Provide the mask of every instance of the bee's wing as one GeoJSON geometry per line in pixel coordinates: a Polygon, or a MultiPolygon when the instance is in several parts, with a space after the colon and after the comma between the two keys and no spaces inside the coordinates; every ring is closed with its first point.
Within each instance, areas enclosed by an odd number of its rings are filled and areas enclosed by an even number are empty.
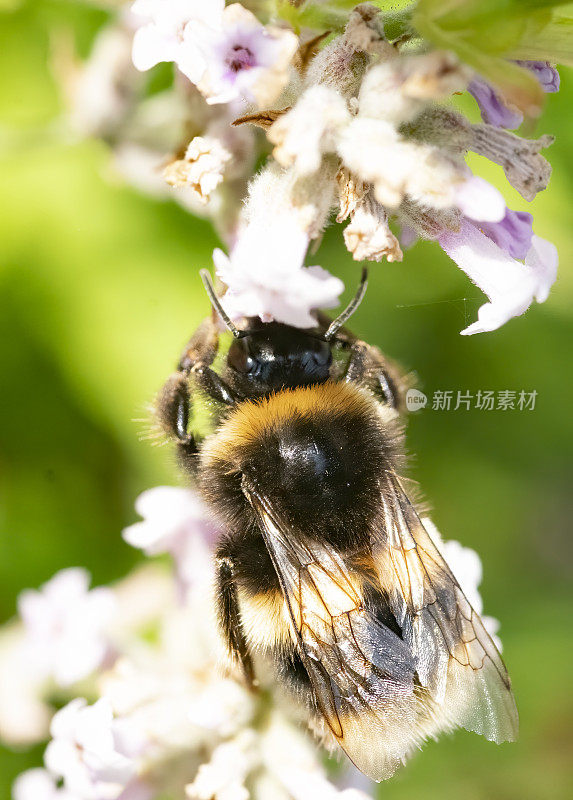
{"type": "Polygon", "coordinates": [[[518,728],[518,716],[506,668],[498,651],[479,616],[468,602],[455,578],[424,526],[397,477],[390,473],[382,485],[383,520],[372,544],[375,567],[381,588],[387,592],[391,608],[403,632],[404,641],[415,658],[417,674],[421,684],[429,693],[433,701],[434,717],[441,727],[462,726],[498,743],[515,740],[518,728]]]}
{"type": "Polygon", "coordinates": [[[280,581],[302,660],[311,682],[318,707],[339,744],[359,769],[375,780],[387,778],[424,739],[425,734],[420,724],[430,713],[415,676],[415,660],[407,644],[375,618],[363,605],[360,590],[340,556],[327,545],[289,535],[288,529],[278,521],[267,500],[254,492],[245,491],[259,519],[264,539],[280,581]]]}

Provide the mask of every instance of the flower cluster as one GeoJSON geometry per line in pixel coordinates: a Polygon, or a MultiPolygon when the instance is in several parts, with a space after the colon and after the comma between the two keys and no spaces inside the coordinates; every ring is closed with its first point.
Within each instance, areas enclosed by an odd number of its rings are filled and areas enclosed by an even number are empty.
{"type": "Polygon", "coordinates": [[[466,156],[474,152],[502,166],[510,184],[529,202],[548,185],[551,169],[541,151],[552,143],[552,136],[526,140],[510,131],[540,112],[542,95],[559,90],[559,74],[549,62],[532,59],[544,54],[543,44],[562,18],[549,2],[542,20],[512,0],[505,25],[515,49],[480,50],[480,31],[497,21],[485,9],[475,16],[472,3],[462,3],[452,17],[447,5],[421,0],[400,12],[384,13],[374,3],[348,4],[346,0],[230,3],[219,0],[138,0],[101,34],[86,66],[66,71],[75,129],[108,139],[120,171],[140,188],[174,198],[192,211],[212,218],[228,252],[214,251],[215,271],[227,291],[222,302],[232,319],[253,315],[302,327],[314,325],[316,309],[336,306],[344,284],[319,266],[305,266],[308,251],[318,245],[325,228],[333,219],[344,224],[343,243],[356,261],[402,261],[405,250],[419,238],[435,241],[489,298],[464,334],[492,331],[547,297],[556,276],[557,256],[554,246],[533,233],[532,215],[507,208],[501,194],[467,167],[466,156]],[[161,61],[173,64],[173,85],[157,95],[146,92],[146,73],[161,61]],[[466,92],[476,99],[483,122],[472,123],[456,109],[456,97],[466,92]]]}
{"type": "MultiPolygon", "coordinates": [[[[0,637],[1,669],[0,737],[8,744],[33,744],[51,736],[44,754],[44,767],[23,772],[14,783],[12,800],[152,800],[164,796],[192,800],[246,800],[251,797],[296,800],[368,800],[364,777],[349,768],[339,777],[339,786],[329,780],[320,761],[320,752],[281,703],[264,692],[252,693],[227,655],[213,615],[212,586],[213,543],[219,532],[197,495],[191,490],[160,486],[141,495],[135,506],[144,519],[124,530],[124,539],[150,555],[170,553],[173,564],[172,574],[159,563],[149,563],[112,587],[91,589],[86,572],[73,568],[60,572],[39,591],[24,591],[20,598],[20,617],[0,637]],[[39,674],[24,667],[31,664],[38,666],[39,674]]],[[[476,610],[481,613],[481,563],[476,553],[454,541],[444,543],[429,519],[423,521],[476,610]]],[[[484,616],[484,623],[494,636],[498,621],[484,616]]]]}

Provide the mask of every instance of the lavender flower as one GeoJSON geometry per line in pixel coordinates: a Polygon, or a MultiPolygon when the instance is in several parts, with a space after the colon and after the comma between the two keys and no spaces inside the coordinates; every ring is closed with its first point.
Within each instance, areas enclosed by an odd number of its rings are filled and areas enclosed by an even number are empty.
{"type": "Polygon", "coordinates": [[[481,177],[472,175],[457,187],[456,194],[456,205],[465,216],[471,219],[493,223],[497,223],[503,220],[506,209],[505,202],[500,192],[488,182],[481,177]]]}
{"type": "Polygon", "coordinates": [[[225,8],[223,0],[136,0],[132,8],[134,13],[148,18],[148,24],[138,29],[133,41],[133,62],[138,69],[145,71],[161,61],[174,61],[185,76],[197,86],[211,104],[228,102],[239,99],[265,105],[273,102],[288,81],[290,63],[298,46],[298,38],[290,31],[264,27],[253,14],[237,2],[225,8]]]}
{"type": "Polygon", "coordinates": [[[498,93],[491,84],[479,77],[475,77],[468,86],[468,91],[474,98],[478,104],[483,121],[496,127],[506,128],[510,130],[517,129],[521,124],[523,120],[523,114],[518,110],[509,108],[498,93]]]}
{"type": "Polygon", "coordinates": [[[193,48],[203,57],[207,70],[198,85],[209,104],[227,103],[237,99],[255,103],[261,107],[271,104],[277,97],[288,81],[290,63],[298,47],[298,39],[292,32],[263,26],[253,14],[237,2],[225,8],[219,27],[213,27],[198,20],[188,26],[188,46],[193,48]]]}
{"type": "Polygon", "coordinates": [[[555,93],[559,91],[560,85],[560,75],[556,68],[552,66],[549,62],[541,61],[517,61],[516,63],[532,71],[539,82],[544,92],[549,93],[555,93]]]}
{"type": "MultiPolygon", "coordinates": [[[[490,83],[476,75],[468,86],[468,90],[478,104],[483,121],[494,126],[513,130],[519,127],[523,121],[523,114],[517,109],[508,106],[501,96],[490,83]]],[[[517,61],[516,63],[530,70],[538,80],[544,92],[553,93],[559,91],[560,77],[558,71],[547,62],[535,61],[517,61]]]]}
{"type": "Polygon", "coordinates": [[[480,289],[488,296],[489,302],[479,308],[477,321],[461,332],[464,336],[497,329],[511,318],[523,314],[534,300],[544,303],[556,278],[558,258],[554,245],[536,236],[532,236],[532,243],[523,263],[513,258],[469,220],[464,220],[458,232],[444,232],[438,241],[445,251],[480,289]]]}
{"type": "Polygon", "coordinates": [[[243,215],[243,223],[229,257],[219,249],[213,253],[217,274],[228,288],[222,302],[230,317],[257,316],[266,321],[274,320],[301,327],[312,327],[315,323],[315,309],[334,307],[344,287],[342,282],[318,266],[304,267],[304,261],[310,240],[320,235],[333,202],[336,171],[328,169],[309,180],[299,181],[291,174],[273,166],[263,171],[251,184],[243,215]]]}
{"type": "Polygon", "coordinates": [[[529,212],[514,211],[507,208],[504,218],[499,221],[480,221],[479,227],[485,234],[503,250],[515,259],[524,259],[529,251],[531,246],[533,233],[532,227],[533,223],[533,217],[529,212]]]}

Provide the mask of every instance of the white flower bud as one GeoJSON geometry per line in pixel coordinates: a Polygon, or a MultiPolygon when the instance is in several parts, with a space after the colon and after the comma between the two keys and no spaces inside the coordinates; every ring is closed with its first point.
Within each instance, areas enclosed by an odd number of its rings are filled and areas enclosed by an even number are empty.
{"type": "Polygon", "coordinates": [[[175,187],[188,187],[193,191],[201,203],[206,204],[212,193],[223,180],[225,168],[232,158],[232,154],[222,145],[220,141],[211,137],[202,137],[198,136],[191,141],[186,151],[183,159],[178,159],[170,163],[164,170],[164,177],[168,184],[175,187]]]}
{"type": "Polygon", "coordinates": [[[367,260],[380,262],[384,257],[390,262],[402,260],[403,255],[398,241],[389,228],[387,214],[382,205],[378,203],[369,191],[357,204],[355,209],[350,215],[351,221],[344,231],[344,238],[348,251],[352,253],[354,260],[359,261],[367,260]]]}
{"type": "Polygon", "coordinates": [[[465,177],[464,167],[443,155],[435,148],[419,143],[403,140],[393,126],[386,121],[359,117],[347,125],[339,139],[338,150],[346,166],[362,180],[374,184],[374,196],[384,206],[391,209],[397,208],[406,196],[435,208],[445,208],[454,205],[456,187],[465,177]]]}
{"type": "Polygon", "coordinates": [[[268,138],[276,146],[272,154],[282,166],[293,166],[296,175],[308,175],[318,170],[324,153],[334,151],[336,147],[336,135],[351,118],[344,98],[335,90],[324,85],[315,85],[306,90],[296,105],[289,111],[277,119],[268,131],[268,138]]]}
{"type": "Polygon", "coordinates": [[[336,219],[337,222],[341,222],[348,218],[351,213],[355,210],[358,204],[362,199],[367,189],[366,185],[351,173],[346,168],[342,167],[337,174],[337,180],[340,209],[336,219]]]}

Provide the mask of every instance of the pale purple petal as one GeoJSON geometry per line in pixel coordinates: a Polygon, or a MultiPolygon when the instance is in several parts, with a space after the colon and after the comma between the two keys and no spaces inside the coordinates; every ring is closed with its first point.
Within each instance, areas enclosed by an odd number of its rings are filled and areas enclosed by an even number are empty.
{"type": "Polygon", "coordinates": [[[512,130],[518,128],[523,120],[523,116],[519,111],[509,109],[500,96],[490,84],[481,78],[475,77],[468,86],[468,91],[472,94],[479,107],[483,121],[494,126],[512,130]]]}
{"type": "Polygon", "coordinates": [[[118,800],[152,800],[156,797],[157,789],[141,780],[142,779],[135,778],[128,783],[117,799],[118,800]]]}
{"type": "Polygon", "coordinates": [[[555,93],[559,91],[560,85],[560,75],[556,68],[552,66],[549,62],[539,61],[516,61],[517,64],[532,71],[539,82],[543,90],[547,93],[555,93]]]}
{"type": "Polygon", "coordinates": [[[520,260],[525,258],[531,246],[533,232],[532,228],[533,218],[529,212],[515,211],[507,208],[504,218],[498,222],[479,222],[480,229],[494,242],[511,256],[520,260]]]}
{"type": "MultiPolygon", "coordinates": [[[[247,100],[263,105],[269,105],[280,92],[288,80],[288,65],[298,45],[298,40],[291,31],[266,28],[253,14],[237,2],[225,7],[221,26],[215,28],[193,20],[185,29],[185,53],[188,48],[199,53],[208,67],[198,87],[211,105],[238,99],[247,100]]],[[[177,63],[182,70],[182,62],[177,63]]]]}
{"type": "Polygon", "coordinates": [[[457,205],[464,215],[473,220],[484,221],[496,223],[504,219],[506,208],[505,200],[499,191],[487,181],[478,176],[472,175],[457,188],[456,195],[456,201],[457,205]]]}
{"type": "Polygon", "coordinates": [[[418,235],[416,231],[410,226],[403,222],[400,227],[399,241],[402,249],[408,249],[412,247],[418,240],[418,235]]]}
{"type": "Polygon", "coordinates": [[[478,321],[461,332],[465,335],[495,330],[500,327],[511,318],[523,314],[535,298],[539,303],[546,299],[556,276],[557,264],[557,254],[554,246],[533,236],[532,245],[524,264],[514,259],[468,220],[464,220],[458,232],[446,231],[438,240],[444,250],[468,276],[488,297],[490,302],[482,305],[478,312],[478,321]]]}
{"type": "Polygon", "coordinates": [[[526,257],[525,262],[535,275],[537,280],[537,288],[535,294],[535,299],[540,303],[544,302],[549,296],[549,292],[557,277],[558,259],[558,255],[557,248],[552,243],[533,234],[531,248],[526,257]]]}

